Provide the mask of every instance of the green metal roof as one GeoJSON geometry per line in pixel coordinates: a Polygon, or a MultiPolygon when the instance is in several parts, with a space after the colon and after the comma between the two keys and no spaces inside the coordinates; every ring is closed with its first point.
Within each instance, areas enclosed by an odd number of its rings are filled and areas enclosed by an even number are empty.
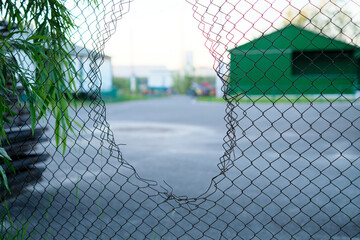
{"type": "Polygon", "coordinates": [[[360,49],[358,49],[355,53],[354,57],[356,58],[360,58],[360,49]]]}
{"type": "Polygon", "coordinates": [[[277,31],[270,34],[266,35],[230,50],[232,52],[238,50],[247,52],[248,50],[255,51],[261,50],[262,52],[270,49],[283,51],[284,50],[304,51],[335,50],[355,50],[360,48],[353,45],[334,39],[325,36],[320,34],[303,29],[294,25],[289,25],[277,31]]]}

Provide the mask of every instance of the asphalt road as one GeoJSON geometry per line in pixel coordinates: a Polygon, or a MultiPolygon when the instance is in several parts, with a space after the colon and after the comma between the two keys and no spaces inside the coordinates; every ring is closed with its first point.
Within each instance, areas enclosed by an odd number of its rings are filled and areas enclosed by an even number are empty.
{"type": "Polygon", "coordinates": [[[176,97],[139,102],[133,102],[120,106],[116,104],[107,106],[108,120],[115,137],[116,142],[125,144],[121,149],[126,160],[135,167],[139,175],[147,179],[155,180],[161,184],[165,181],[174,188],[174,192],[178,195],[186,194],[194,197],[207,188],[212,177],[219,173],[217,165],[223,153],[222,145],[226,130],[224,119],[225,111],[224,104],[199,102],[187,97],[176,97]]]}
{"type": "MultiPolygon", "coordinates": [[[[177,96],[146,101],[110,104],[106,108],[106,119],[99,108],[86,108],[79,111],[75,118],[86,130],[70,138],[65,156],[55,151],[54,141],[39,147],[37,151],[45,149],[55,157],[46,163],[42,181],[30,187],[15,199],[9,202],[13,215],[18,216],[17,220],[30,219],[29,233],[33,239],[84,239],[159,239],[159,235],[167,239],[291,239],[359,239],[360,227],[360,157],[359,104],[342,103],[290,104],[243,104],[235,112],[233,124],[237,126],[236,131],[237,147],[232,151],[228,163],[234,167],[220,176],[219,159],[224,153],[222,145],[227,130],[224,122],[225,104],[219,103],[197,102],[190,98],[177,96]],[[110,124],[116,144],[125,144],[119,146],[121,153],[115,147],[105,125],[106,121],[110,124]],[[181,201],[185,197],[175,200],[173,196],[186,196],[193,201],[181,201]],[[151,181],[145,181],[140,178],[157,181],[158,185],[151,181]]],[[[47,135],[52,136],[51,127],[47,135]]]]}

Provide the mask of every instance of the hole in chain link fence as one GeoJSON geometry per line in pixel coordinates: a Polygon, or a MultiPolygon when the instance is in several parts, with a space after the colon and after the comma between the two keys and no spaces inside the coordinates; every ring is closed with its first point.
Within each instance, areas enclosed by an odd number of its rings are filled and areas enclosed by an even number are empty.
{"type": "MultiPolygon", "coordinates": [[[[360,190],[359,69],[359,4],[355,1],[306,1],[292,2],[277,0],[272,2],[187,0],[205,40],[205,45],[214,59],[214,69],[222,81],[223,103],[207,103],[189,106],[187,110],[198,116],[196,128],[176,122],[165,123],[166,113],[160,114],[161,121],[138,121],[145,116],[151,120],[151,106],[141,106],[141,102],[124,104],[124,109],[114,109],[115,104],[105,106],[99,91],[106,88],[104,69],[108,63],[108,56],[104,55],[104,46],[121,23],[120,19],[129,11],[132,2],[119,0],[102,2],[68,1],[64,4],[76,26],[66,34],[70,42],[63,41],[58,53],[65,49],[70,55],[73,62],[68,63],[49,47],[53,42],[47,36],[35,37],[46,51],[41,55],[25,54],[37,47],[31,39],[23,49],[11,41],[26,39],[34,31],[41,30],[35,18],[23,27],[29,31],[13,35],[9,34],[23,25],[16,19],[13,26],[5,21],[11,18],[1,4],[1,27],[2,41],[14,44],[2,45],[2,79],[6,79],[7,98],[1,103],[15,113],[6,115],[10,121],[2,125],[9,141],[2,141],[2,146],[14,160],[15,174],[3,164],[13,196],[8,194],[1,185],[3,236],[11,236],[19,228],[26,229],[23,235],[30,239],[205,239],[328,239],[359,239],[360,190]],[[220,112],[224,108],[222,155],[218,162],[211,162],[211,169],[218,171],[210,174],[203,165],[197,165],[188,172],[198,172],[199,181],[211,182],[208,188],[194,189],[193,179],[182,180],[183,172],[168,173],[172,180],[168,183],[156,182],[165,178],[161,175],[151,176],[149,167],[166,173],[171,167],[171,158],[184,157],[201,133],[209,137],[202,143],[217,144],[209,127],[201,126],[202,118],[211,118],[211,112],[220,112]],[[133,155],[120,145],[125,135],[130,145],[149,139],[164,138],[164,142],[147,142],[148,147],[133,155]],[[43,120],[34,119],[33,99],[47,99],[46,104],[37,103],[51,110],[43,120]],[[26,81],[21,81],[22,77],[41,81],[43,87],[27,91],[26,81]],[[178,141],[181,135],[188,140],[183,148],[173,149],[165,137],[178,141]],[[53,79],[71,79],[72,74],[78,78],[73,85],[53,79]],[[149,157],[153,153],[162,160],[153,165],[149,157]],[[79,97],[85,94],[89,99],[72,101],[72,95],[79,97]],[[123,118],[111,113],[117,111],[127,115],[123,118]],[[44,91],[49,97],[39,98],[44,91]],[[46,59],[42,66],[39,56],[46,59]],[[198,194],[187,194],[189,190],[198,194]]],[[[175,107],[182,96],[169,99],[155,99],[153,103],[166,105],[173,101],[175,107]]],[[[44,14],[36,17],[40,22],[48,18],[44,14]]],[[[217,120],[209,120],[209,125],[219,126],[217,120]]],[[[213,157],[214,152],[210,151],[204,154],[213,157]]],[[[195,151],[200,154],[204,151],[200,147],[195,151]]]]}

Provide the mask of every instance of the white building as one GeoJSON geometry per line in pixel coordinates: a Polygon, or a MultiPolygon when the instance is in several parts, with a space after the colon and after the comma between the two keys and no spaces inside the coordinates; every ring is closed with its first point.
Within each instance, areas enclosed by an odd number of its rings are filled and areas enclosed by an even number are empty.
{"type": "MultiPolygon", "coordinates": [[[[151,90],[166,91],[173,86],[173,78],[174,72],[162,66],[114,66],[114,76],[123,78],[132,79],[140,79],[145,82],[147,90],[151,90]]],[[[137,86],[136,88],[137,89],[144,86],[137,86]]],[[[131,89],[135,89],[133,85],[131,89]]]]}
{"type": "MultiPolygon", "coordinates": [[[[94,92],[101,87],[101,95],[116,95],[116,90],[113,86],[113,75],[112,70],[111,57],[103,55],[80,46],[75,45],[68,48],[73,50],[69,53],[72,57],[74,61],[74,66],[76,74],[74,92],[79,93],[86,93],[94,92]],[[95,64],[94,59],[95,59],[94,54],[98,59],[95,64]]],[[[17,49],[12,53],[24,70],[28,71],[29,74],[34,76],[35,66],[31,59],[21,50],[21,49],[17,49]]],[[[4,36],[8,34],[8,26],[6,22],[0,21],[0,34],[4,36]]],[[[29,37],[29,33],[15,33],[11,38],[26,39],[29,37]]],[[[12,30],[16,31],[16,27],[12,30]]]]}
{"type": "MultiPolygon", "coordinates": [[[[101,64],[102,59],[97,60],[95,65],[93,58],[89,55],[90,51],[86,49],[75,46],[75,50],[70,53],[73,59],[74,63],[73,62],[76,73],[75,78],[75,86],[74,93],[81,94],[88,94],[95,91],[100,88],[101,96],[116,96],[116,90],[113,86],[113,77],[111,59],[109,56],[104,56],[103,63],[101,64]]],[[[14,54],[21,66],[25,69],[30,73],[33,74],[35,70],[35,66],[28,56],[19,50],[14,54]]]]}
{"type": "Polygon", "coordinates": [[[166,70],[151,70],[150,73],[148,80],[148,88],[152,90],[156,90],[165,91],[169,89],[173,86],[173,78],[170,71],[166,70]]]}
{"type": "Polygon", "coordinates": [[[116,96],[116,90],[113,86],[113,72],[111,60],[111,57],[106,55],[98,55],[99,54],[88,49],[75,46],[73,51],[70,53],[74,60],[75,69],[77,72],[77,76],[75,79],[76,92],[81,93],[90,93],[94,91],[100,87],[101,95],[104,96],[116,96]],[[98,58],[95,62],[94,54],[98,58]]]}

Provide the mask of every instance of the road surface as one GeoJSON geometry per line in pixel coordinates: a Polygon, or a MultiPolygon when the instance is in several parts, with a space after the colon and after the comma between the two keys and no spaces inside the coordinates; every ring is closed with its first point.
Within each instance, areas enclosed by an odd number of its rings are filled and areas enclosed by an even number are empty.
{"type": "MultiPolygon", "coordinates": [[[[342,103],[290,104],[243,104],[236,110],[233,123],[236,128],[237,147],[232,152],[228,164],[233,167],[222,176],[218,165],[224,150],[222,144],[227,131],[224,120],[226,104],[220,103],[198,102],[191,98],[180,96],[107,105],[105,119],[101,108],[82,108],[75,117],[81,125],[86,126],[84,131],[70,138],[65,156],[55,151],[54,140],[36,151],[46,148],[54,158],[46,163],[46,170],[41,181],[10,202],[12,213],[18,220],[30,219],[29,233],[32,238],[77,239],[158,239],[161,235],[165,239],[255,239],[291,239],[354,239],[359,238],[360,227],[360,179],[359,104],[342,103]],[[115,142],[120,147],[120,154],[114,146],[112,137],[105,125],[106,121],[111,128],[115,142]]],[[[47,135],[52,136],[51,127],[47,135]]]]}

